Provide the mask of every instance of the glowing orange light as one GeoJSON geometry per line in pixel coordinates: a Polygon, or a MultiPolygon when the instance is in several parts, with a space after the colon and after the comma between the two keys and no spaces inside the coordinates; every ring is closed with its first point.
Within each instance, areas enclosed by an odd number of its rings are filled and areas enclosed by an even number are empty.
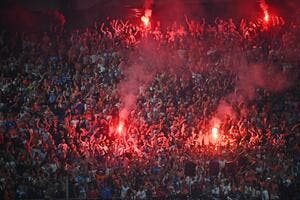
{"type": "Polygon", "coordinates": [[[149,25],[149,21],[150,23],[149,17],[145,16],[143,16],[142,15],[141,20],[144,24],[145,27],[148,27],[149,25]]]}
{"type": "Polygon", "coordinates": [[[219,128],[213,127],[211,131],[213,139],[217,139],[218,137],[218,129],[219,128]]]}
{"type": "Polygon", "coordinates": [[[124,122],[120,122],[117,127],[117,133],[120,134],[123,132],[124,126],[124,122]]]}
{"type": "Polygon", "coordinates": [[[265,22],[269,22],[269,14],[266,10],[264,13],[264,18],[265,22]]]}
{"type": "Polygon", "coordinates": [[[146,28],[148,28],[150,25],[150,19],[152,15],[152,10],[150,9],[145,9],[144,14],[141,18],[141,20],[146,28]]]}

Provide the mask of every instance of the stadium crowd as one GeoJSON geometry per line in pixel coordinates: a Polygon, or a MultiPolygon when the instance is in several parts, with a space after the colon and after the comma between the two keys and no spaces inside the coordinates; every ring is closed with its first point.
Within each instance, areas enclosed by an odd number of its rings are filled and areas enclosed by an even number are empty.
{"type": "Polygon", "coordinates": [[[299,73],[300,51],[300,23],[296,21],[288,23],[279,18],[267,23],[263,21],[249,22],[243,19],[239,25],[231,20],[216,19],[215,23],[199,22],[186,18],[186,24],[173,23],[164,30],[159,23],[153,23],[151,27],[138,26],[119,20],[109,20],[102,23],[98,22],[83,30],[67,30],[61,27],[52,28],[49,32],[13,35],[2,30],[0,41],[1,64],[0,143],[0,190],[2,199],[53,199],[66,198],[66,192],[72,198],[87,199],[168,199],[297,199],[300,195],[300,148],[300,90],[299,73]],[[119,131],[117,127],[121,119],[119,115],[124,107],[122,85],[127,85],[131,75],[141,77],[139,84],[129,88],[136,95],[135,101],[124,121],[124,127],[119,131]],[[218,138],[210,138],[214,119],[218,120],[218,138]],[[140,72],[131,65],[146,65],[140,72]]]}

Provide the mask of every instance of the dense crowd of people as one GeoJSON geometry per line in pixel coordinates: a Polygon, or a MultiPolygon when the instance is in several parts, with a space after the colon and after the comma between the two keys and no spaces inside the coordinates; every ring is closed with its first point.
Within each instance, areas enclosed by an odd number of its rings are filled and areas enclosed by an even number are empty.
{"type": "Polygon", "coordinates": [[[59,26],[43,33],[27,33],[14,35],[1,31],[0,44],[1,61],[0,149],[0,190],[2,199],[51,199],[68,198],[135,199],[264,199],[299,199],[300,141],[300,84],[299,80],[300,46],[300,22],[294,21],[289,23],[277,18],[271,22],[242,20],[239,25],[232,20],[216,19],[215,23],[199,22],[186,18],[186,24],[174,23],[164,29],[158,22],[146,27],[142,25],[137,26],[120,20],[109,20],[102,23],[98,22],[83,30],[66,30],[59,26]],[[134,96],[134,103],[128,108],[123,101],[128,91],[134,96]],[[219,135],[215,138],[210,135],[216,120],[219,135]],[[128,109],[128,114],[124,119],[119,116],[123,109],[128,109]],[[144,65],[135,69],[134,65],[144,65]],[[125,123],[119,127],[121,119],[125,123]],[[123,84],[130,87],[124,90],[123,84]]]}

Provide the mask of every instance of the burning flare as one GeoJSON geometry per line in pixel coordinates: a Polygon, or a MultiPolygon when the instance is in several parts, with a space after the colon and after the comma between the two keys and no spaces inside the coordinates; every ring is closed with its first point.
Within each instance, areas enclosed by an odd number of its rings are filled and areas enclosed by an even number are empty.
{"type": "Polygon", "coordinates": [[[267,24],[269,22],[270,18],[269,11],[268,10],[268,6],[265,1],[266,0],[260,0],[260,6],[264,14],[264,20],[267,24]]]}
{"type": "Polygon", "coordinates": [[[264,20],[265,22],[269,22],[269,17],[270,19],[268,11],[265,11],[264,14],[264,20]]]}
{"type": "Polygon", "coordinates": [[[122,121],[120,122],[119,123],[117,127],[117,129],[116,129],[118,134],[122,134],[124,129],[124,122],[122,121]]]}
{"type": "Polygon", "coordinates": [[[212,135],[213,139],[216,139],[214,140],[218,139],[218,133],[219,131],[217,127],[213,127],[211,130],[212,135]]]}
{"type": "Polygon", "coordinates": [[[150,25],[150,19],[152,14],[152,10],[150,9],[145,9],[145,13],[144,14],[141,18],[141,20],[146,28],[148,28],[150,25]]]}
{"type": "Polygon", "coordinates": [[[145,27],[148,27],[149,25],[149,18],[145,16],[142,16],[141,19],[145,27]]]}

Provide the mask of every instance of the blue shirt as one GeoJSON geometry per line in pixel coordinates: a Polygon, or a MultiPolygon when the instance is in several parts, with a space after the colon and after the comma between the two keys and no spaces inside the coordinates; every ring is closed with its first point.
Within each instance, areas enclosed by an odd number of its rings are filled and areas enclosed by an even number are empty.
{"type": "Polygon", "coordinates": [[[101,199],[112,199],[112,189],[109,187],[104,187],[101,192],[101,199]]]}

